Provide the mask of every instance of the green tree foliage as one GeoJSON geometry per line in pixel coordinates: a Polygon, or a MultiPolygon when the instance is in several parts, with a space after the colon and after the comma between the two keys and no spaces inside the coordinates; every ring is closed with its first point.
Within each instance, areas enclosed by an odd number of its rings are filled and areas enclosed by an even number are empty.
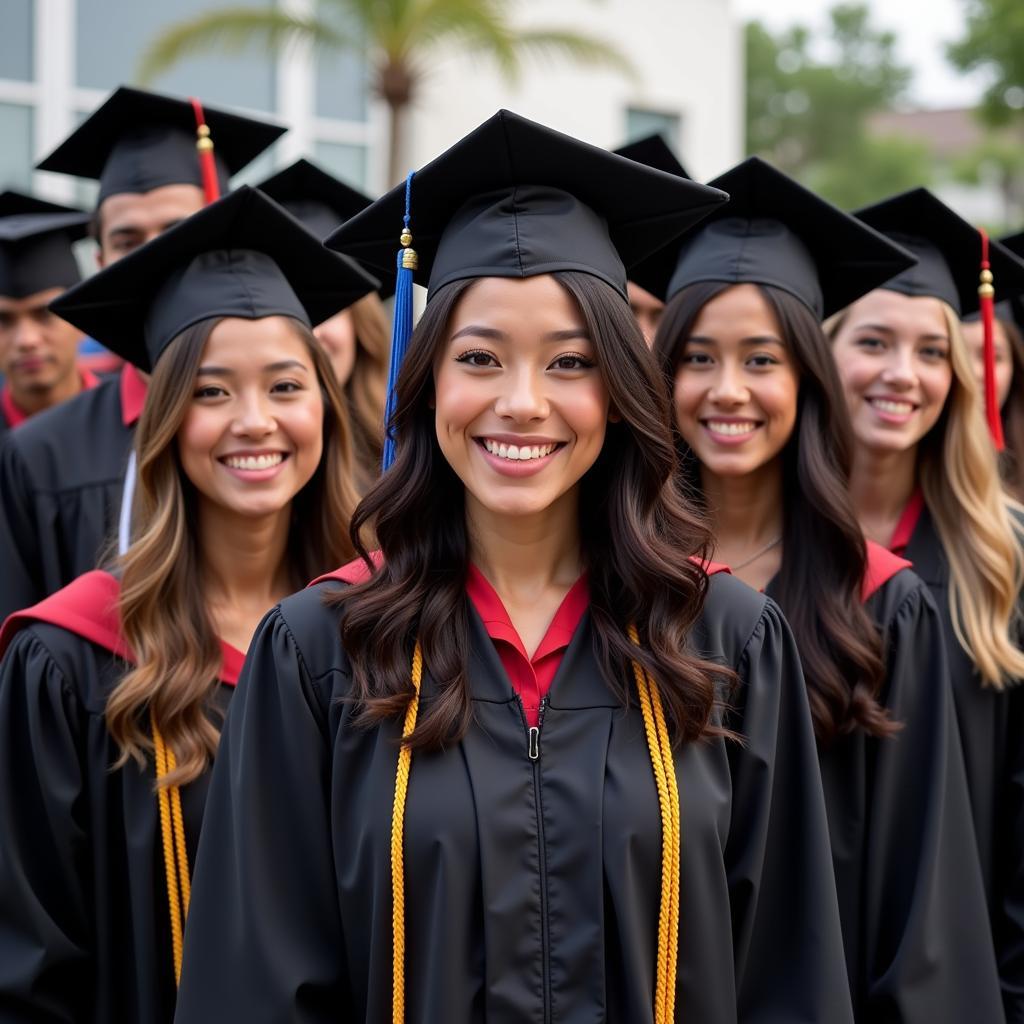
{"type": "Polygon", "coordinates": [[[913,72],[897,60],[895,35],[872,27],[866,4],[842,4],[830,10],[828,31],[819,39],[799,24],[776,34],[756,20],[746,26],[747,86],[747,150],[761,155],[843,207],[850,208],[928,181],[929,171],[926,148],[903,139],[872,138],[866,125],[871,114],[889,109],[906,93],[913,72]]]}
{"type": "Polygon", "coordinates": [[[511,0],[321,0],[314,15],[297,15],[276,7],[240,6],[213,10],[169,26],[149,47],[140,61],[139,78],[145,84],[189,55],[212,53],[232,54],[257,44],[273,55],[297,45],[311,47],[323,60],[342,49],[355,48],[368,53],[373,71],[373,92],[387,104],[390,116],[389,181],[396,182],[402,174],[401,147],[403,117],[437,51],[446,49],[479,54],[491,60],[507,79],[515,80],[524,56],[568,59],[580,65],[606,67],[633,76],[632,65],[614,45],[576,30],[559,28],[521,29],[514,26],[511,0]]]}
{"type": "Polygon", "coordinates": [[[964,71],[985,70],[993,80],[985,93],[981,113],[991,125],[1024,124],[1024,2],[1020,0],[964,0],[967,13],[966,31],[962,39],[949,46],[947,52],[952,64],[964,71]]]}

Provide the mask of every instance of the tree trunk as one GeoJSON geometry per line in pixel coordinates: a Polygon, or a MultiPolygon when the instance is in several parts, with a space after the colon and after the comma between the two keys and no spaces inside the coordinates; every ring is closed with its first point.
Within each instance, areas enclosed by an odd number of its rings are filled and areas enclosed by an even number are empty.
{"type": "Polygon", "coordinates": [[[403,127],[406,103],[389,100],[387,102],[389,112],[388,187],[403,181],[411,168],[406,167],[406,156],[404,146],[403,127]]]}

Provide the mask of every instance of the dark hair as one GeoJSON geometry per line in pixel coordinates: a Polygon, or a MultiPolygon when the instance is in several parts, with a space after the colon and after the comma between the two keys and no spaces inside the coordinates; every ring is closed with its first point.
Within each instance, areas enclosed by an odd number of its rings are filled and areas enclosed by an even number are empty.
{"type": "MultiPolygon", "coordinates": [[[[793,630],[801,656],[816,736],[823,746],[859,728],[876,737],[890,734],[897,729],[878,699],[885,677],[881,635],[860,600],[867,559],[866,545],[848,491],[853,445],[852,430],[838,374],[822,330],[810,311],[790,294],[769,286],[757,286],[773,311],[801,376],[795,429],[782,454],[783,493],[787,498],[783,512],[783,539],[785,556],[772,588],[793,630]]],[[[728,283],[704,282],[686,288],[668,302],[653,347],[663,375],[667,394],[672,394],[683,346],[704,306],[732,286],[728,283]]],[[[697,459],[676,429],[686,485],[700,493],[697,459]]]]}
{"type": "MultiPolygon", "coordinates": [[[[601,453],[580,483],[581,546],[588,574],[595,653],[606,682],[625,707],[629,702],[632,658],[644,665],[658,683],[675,742],[728,733],[713,714],[723,698],[720,683],[733,678],[731,672],[697,657],[688,649],[688,636],[703,607],[707,576],[691,556],[705,557],[711,537],[702,518],[681,499],[674,485],[676,460],[667,401],[659,385],[656,365],[625,302],[606,284],[587,274],[560,272],[552,275],[578,304],[594,344],[597,363],[620,422],[610,423],[601,453]],[[640,633],[640,646],[632,645],[626,629],[633,622],[640,633]]],[[[415,332],[399,378],[393,427],[397,444],[396,462],[359,503],[352,521],[352,540],[363,558],[369,560],[359,534],[372,522],[385,560],[370,580],[331,596],[343,609],[341,637],[353,667],[354,695],[364,726],[404,713],[414,693],[410,678],[410,658],[415,637],[439,692],[422,709],[411,745],[432,750],[461,738],[470,723],[472,708],[466,672],[469,646],[469,613],[465,587],[468,558],[464,487],[439,450],[432,408],[434,362],[448,340],[448,320],[472,279],[447,285],[431,300],[415,332]]]]}
{"type": "Polygon", "coordinates": [[[1008,341],[1013,375],[1009,394],[1001,410],[1005,442],[1005,448],[1000,457],[1000,471],[1006,488],[1017,501],[1024,502],[1024,337],[1015,323],[1004,320],[1000,320],[1008,341]]]}

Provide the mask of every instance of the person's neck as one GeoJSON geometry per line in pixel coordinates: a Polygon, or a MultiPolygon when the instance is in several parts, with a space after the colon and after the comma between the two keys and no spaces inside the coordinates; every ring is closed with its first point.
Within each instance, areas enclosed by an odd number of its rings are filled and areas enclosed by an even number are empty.
{"type": "Polygon", "coordinates": [[[467,494],[466,513],[470,560],[486,577],[507,605],[524,603],[552,589],[566,591],[577,581],[583,569],[578,519],[578,495],[573,491],[542,512],[524,516],[496,515],[477,503],[467,494]]]}
{"type": "Polygon", "coordinates": [[[862,530],[867,538],[885,546],[889,544],[897,524],[916,487],[917,446],[901,451],[881,451],[868,449],[858,445],[855,451],[850,484],[851,497],[862,530]]]}
{"type": "Polygon", "coordinates": [[[76,368],[73,372],[47,388],[18,390],[11,386],[11,398],[15,406],[27,416],[32,416],[69,399],[78,394],[82,390],[83,382],[76,368]]]}
{"type": "Polygon", "coordinates": [[[749,473],[739,476],[720,476],[702,468],[701,480],[715,539],[714,560],[730,565],[735,575],[757,589],[763,589],[781,566],[781,541],[784,517],[781,461],[777,458],[749,473]]]}
{"type": "Polygon", "coordinates": [[[204,599],[220,637],[244,651],[255,626],[266,612],[293,589],[287,557],[291,505],[270,515],[258,518],[242,517],[220,506],[203,502],[200,507],[198,529],[204,599]]]}

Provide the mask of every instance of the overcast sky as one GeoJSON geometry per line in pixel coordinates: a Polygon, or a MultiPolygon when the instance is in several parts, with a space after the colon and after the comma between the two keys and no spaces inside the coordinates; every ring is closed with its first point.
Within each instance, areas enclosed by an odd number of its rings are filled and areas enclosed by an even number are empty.
{"type": "MultiPolygon", "coordinates": [[[[965,0],[867,0],[872,10],[872,20],[876,25],[893,30],[898,35],[901,58],[916,70],[911,98],[922,105],[931,107],[973,105],[979,98],[984,85],[978,79],[958,74],[944,59],[944,44],[957,38],[963,34],[965,0]]],[[[820,26],[833,3],[829,0],[733,0],[735,8],[744,19],[756,17],[774,27],[783,27],[794,22],[820,26]]]]}

